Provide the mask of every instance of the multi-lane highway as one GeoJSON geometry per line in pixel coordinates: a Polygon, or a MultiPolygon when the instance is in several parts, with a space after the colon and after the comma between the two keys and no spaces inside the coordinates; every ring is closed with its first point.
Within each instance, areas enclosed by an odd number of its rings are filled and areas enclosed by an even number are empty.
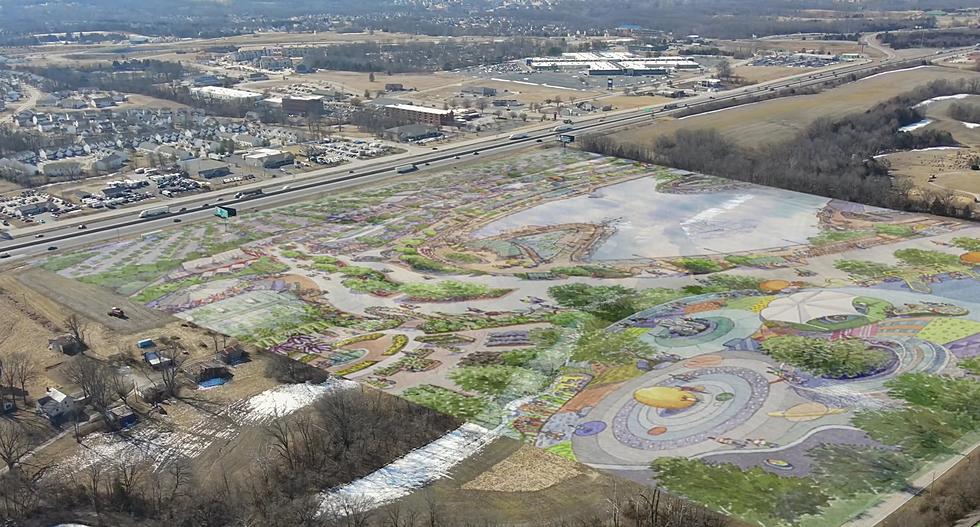
{"type": "MultiPolygon", "coordinates": [[[[271,207],[307,199],[346,187],[376,182],[398,175],[398,168],[412,163],[422,172],[453,165],[480,155],[495,154],[523,148],[555,139],[554,123],[525,130],[523,137],[512,139],[505,135],[491,136],[423,154],[388,159],[353,170],[332,168],[315,170],[303,175],[301,179],[289,184],[265,181],[251,186],[264,189],[262,194],[237,198],[234,194],[248,187],[240,187],[224,192],[214,192],[171,201],[171,213],[149,218],[138,218],[139,210],[120,210],[63,223],[53,224],[43,230],[34,230],[0,242],[0,262],[23,258],[29,255],[59,251],[99,241],[157,230],[177,222],[201,219],[213,215],[214,205],[228,205],[244,211],[271,207]],[[80,230],[81,221],[85,221],[85,228],[80,230]]],[[[677,108],[667,109],[662,105],[589,117],[575,122],[573,134],[607,131],[648,121],[654,116],[670,115],[700,106],[749,96],[759,93],[791,87],[814,86],[843,75],[867,73],[875,70],[916,63],[925,58],[936,59],[955,55],[973,48],[961,48],[943,52],[841,66],[815,73],[797,75],[751,86],[685,100],[677,108]]]]}

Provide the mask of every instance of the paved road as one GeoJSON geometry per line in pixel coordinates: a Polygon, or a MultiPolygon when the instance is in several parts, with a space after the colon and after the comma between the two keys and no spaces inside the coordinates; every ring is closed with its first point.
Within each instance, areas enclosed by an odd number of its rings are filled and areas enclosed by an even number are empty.
{"type": "Polygon", "coordinates": [[[859,42],[883,54],[886,60],[895,58],[897,55],[895,51],[888,46],[882,44],[879,39],[880,33],[875,33],[862,36],[859,40],[859,42]]]}
{"type": "MultiPolygon", "coordinates": [[[[337,189],[381,181],[397,175],[396,168],[413,162],[422,172],[454,165],[483,153],[502,153],[525,148],[555,138],[552,123],[526,130],[527,138],[511,140],[504,134],[484,137],[423,154],[389,158],[356,170],[330,168],[315,170],[284,186],[282,181],[271,183],[266,181],[224,192],[215,192],[169,201],[172,213],[152,218],[138,218],[139,210],[161,206],[157,205],[114,211],[98,217],[81,218],[30,230],[25,229],[12,239],[0,241],[0,254],[7,255],[6,261],[20,260],[32,255],[61,251],[100,241],[157,230],[178,221],[190,221],[204,219],[212,215],[214,204],[232,205],[243,211],[268,208],[302,200],[337,189]],[[251,187],[265,189],[264,195],[236,199],[235,193],[251,187]],[[86,230],[79,230],[78,225],[84,221],[86,230]]],[[[726,100],[778,88],[816,85],[836,76],[863,71],[900,62],[896,60],[886,60],[876,63],[851,64],[815,73],[797,75],[743,88],[687,99],[676,109],[666,110],[663,105],[591,116],[575,123],[575,133],[607,131],[648,121],[653,110],[656,116],[669,115],[681,111],[686,107],[726,100]]],[[[958,54],[973,48],[961,48],[938,55],[924,54],[915,58],[941,58],[958,54]]]]}

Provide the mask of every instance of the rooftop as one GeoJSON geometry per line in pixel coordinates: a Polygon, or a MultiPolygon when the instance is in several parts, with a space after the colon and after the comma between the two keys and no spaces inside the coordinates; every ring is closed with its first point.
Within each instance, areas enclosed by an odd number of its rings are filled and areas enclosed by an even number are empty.
{"type": "Polygon", "coordinates": [[[425,113],[429,113],[439,115],[447,115],[452,113],[452,111],[408,104],[391,104],[384,107],[389,108],[425,113]]]}

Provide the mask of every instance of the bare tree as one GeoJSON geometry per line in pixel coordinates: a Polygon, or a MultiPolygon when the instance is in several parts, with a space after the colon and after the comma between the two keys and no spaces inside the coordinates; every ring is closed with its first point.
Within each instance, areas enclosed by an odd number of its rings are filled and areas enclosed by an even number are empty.
{"type": "Polygon", "coordinates": [[[0,421],[0,458],[6,465],[9,471],[13,471],[17,466],[21,459],[29,453],[31,449],[31,439],[27,429],[22,424],[6,420],[0,421]]]}
{"type": "Polygon", "coordinates": [[[112,420],[109,413],[109,409],[116,400],[116,393],[114,387],[117,383],[116,377],[119,375],[111,368],[94,359],[84,356],[78,356],[75,361],[66,368],[65,373],[68,379],[82,390],[87,403],[103,418],[107,425],[112,425],[112,420]]]}
{"type": "Polygon", "coordinates": [[[3,393],[1,401],[6,399],[6,391],[10,392],[11,401],[16,405],[16,396],[15,389],[17,381],[15,362],[12,356],[4,361],[0,370],[0,393],[3,393]]]}
{"type": "Polygon", "coordinates": [[[719,79],[727,79],[731,78],[732,74],[732,68],[730,63],[728,60],[724,60],[718,64],[717,70],[717,74],[719,79]]]}
{"type": "Polygon", "coordinates": [[[88,347],[85,339],[85,335],[87,330],[87,326],[86,322],[75,314],[72,314],[64,319],[64,325],[68,332],[72,335],[80,349],[83,350],[88,347]]]}
{"type": "Polygon", "coordinates": [[[168,396],[175,397],[179,395],[180,384],[178,376],[185,359],[181,349],[178,344],[174,341],[159,354],[162,360],[161,379],[168,396]]]}
{"type": "Polygon", "coordinates": [[[9,380],[8,384],[12,387],[16,384],[20,388],[23,402],[26,406],[27,402],[27,395],[26,385],[36,377],[37,373],[37,364],[31,355],[21,350],[10,355],[3,377],[9,380]]]}

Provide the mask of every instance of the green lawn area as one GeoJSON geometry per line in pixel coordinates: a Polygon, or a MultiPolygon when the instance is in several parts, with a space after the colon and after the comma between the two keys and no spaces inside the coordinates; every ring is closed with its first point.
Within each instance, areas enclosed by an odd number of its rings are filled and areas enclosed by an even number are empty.
{"type": "Polygon", "coordinates": [[[924,328],[915,337],[939,344],[945,344],[966,337],[975,333],[980,332],[980,322],[973,321],[965,319],[947,318],[935,318],[924,328]]]}
{"type": "Polygon", "coordinates": [[[470,397],[435,385],[422,385],[405,390],[401,395],[408,400],[461,419],[471,419],[480,413],[485,407],[488,401],[481,397],[470,397]]]}
{"type": "Polygon", "coordinates": [[[482,284],[446,280],[433,283],[422,283],[404,284],[398,289],[413,301],[439,301],[462,300],[485,298],[496,298],[509,293],[510,289],[491,288],[482,284]]]}
{"type": "Polygon", "coordinates": [[[264,256],[246,266],[246,267],[235,272],[233,276],[241,277],[259,275],[270,275],[282,273],[288,270],[289,266],[278,261],[272,257],[264,256]]]}
{"type": "Polygon", "coordinates": [[[867,237],[872,234],[870,231],[825,231],[815,236],[808,238],[808,241],[815,246],[819,246],[867,237]]]}
{"type": "Polygon", "coordinates": [[[124,285],[128,289],[137,290],[158,279],[166,273],[178,267],[182,263],[177,260],[160,260],[153,263],[124,265],[111,270],[79,278],[79,281],[119,291],[124,285]]]}
{"type": "Polygon", "coordinates": [[[133,300],[144,303],[156,300],[166,295],[184,288],[200,284],[206,281],[203,277],[195,276],[179,281],[169,281],[147,287],[135,295],[133,300]]]}
{"type": "Polygon", "coordinates": [[[42,266],[45,270],[56,272],[72,267],[96,255],[94,252],[83,252],[79,253],[75,253],[54,257],[46,261],[42,266]]]}

